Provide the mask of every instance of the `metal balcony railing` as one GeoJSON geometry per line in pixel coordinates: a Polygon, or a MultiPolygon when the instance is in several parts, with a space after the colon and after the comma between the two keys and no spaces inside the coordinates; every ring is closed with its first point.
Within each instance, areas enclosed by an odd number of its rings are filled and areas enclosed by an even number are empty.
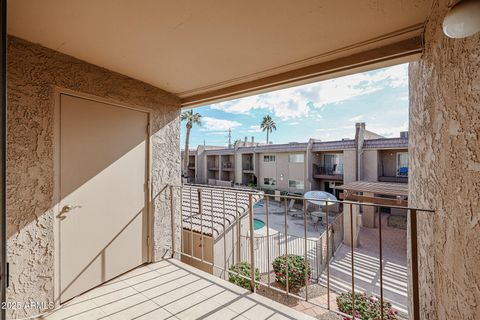
{"type": "Polygon", "coordinates": [[[386,182],[403,183],[408,183],[408,176],[388,176],[382,175],[378,177],[378,181],[382,182],[386,182]]]}
{"type": "Polygon", "coordinates": [[[233,163],[231,162],[226,162],[222,163],[222,169],[233,169],[233,163]]]}
{"type": "Polygon", "coordinates": [[[339,164],[331,166],[319,165],[314,164],[313,167],[313,174],[316,175],[343,175],[343,164],[339,164]]]}
{"type": "Polygon", "coordinates": [[[254,169],[252,164],[245,164],[242,166],[242,170],[247,171],[253,171],[254,169]]]}
{"type": "MultiPolygon", "coordinates": [[[[171,257],[186,257],[212,269],[212,273],[219,270],[225,279],[232,275],[248,280],[252,292],[256,292],[257,286],[262,286],[295,298],[329,310],[349,319],[356,319],[356,293],[364,293],[364,286],[356,284],[371,276],[373,280],[373,294],[381,307],[396,302],[393,297],[398,297],[399,288],[406,289],[411,282],[411,297],[406,297],[406,305],[413,301],[409,308],[413,313],[411,319],[419,319],[419,305],[417,235],[417,216],[421,213],[433,213],[433,210],[346,201],[324,201],[324,212],[315,214],[316,218],[308,210],[308,202],[317,200],[296,196],[273,195],[232,188],[216,188],[205,186],[187,185],[183,186],[170,186],[171,221],[178,221],[175,217],[175,206],[180,204],[182,214],[179,225],[171,223],[171,257]],[[403,283],[399,283],[397,279],[392,279],[402,268],[384,257],[384,242],[389,230],[382,226],[382,214],[378,214],[377,252],[378,258],[367,257],[354,244],[359,229],[354,228],[354,220],[361,216],[352,214],[356,206],[365,208],[372,207],[380,213],[383,207],[407,210],[408,219],[405,248],[409,248],[409,263],[404,266],[407,275],[401,275],[403,283]],[[304,282],[305,292],[304,297],[292,292],[289,286],[289,264],[285,264],[286,286],[280,287],[271,285],[272,263],[275,257],[288,257],[294,254],[303,257],[305,265],[310,265],[316,269],[317,275],[306,274],[304,282]],[[266,230],[260,237],[255,236],[254,204],[262,198],[266,230]],[[331,294],[340,294],[342,290],[351,296],[351,312],[345,313],[331,305],[331,294]],[[310,299],[309,286],[316,282],[326,287],[327,295],[326,304],[310,299]],[[343,242],[343,235],[348,235],[351,244],[341,243],[344,255],[349,259],[340,262],[332,269],[331,265],[336,263],[335,243],[343,242]],[[323,231],[317,242],[310,240],[308,234],[320,215],[323,231]],[[230,270],[233,264],[244,260],[250,264],[250,275],[246,276],[230,270]],[[239,226],[242,219],[246,219],[248,228],[245,236],[239,233],[227,239],[226,235],[239,226]],[[350,282],[338,284],[339,279],[331,280],[333,272],[350,272],[350,282]],[[292,219],[303,229],[303,235],[292,236],[288,230],[292,219]],[[272,234],[271,220],[283,220],[283,229],[272,234]],[[254,272],[257,268],[267,276],[257,280],[254,272]],[[333,206],[337,207],[337,215],[344,214],[340,218],[332,216],[330,211],[333,206]],[[176,243],[175,230],[181,229],[180,243],[176,243]],[[396,293],[385,297],[384,290],[391,290],[396,293]],[[223,244],[221,251],[214,247],[215,243],[223,244]],[[194,245],[194,237],[199,241],[200,245],[194,245]],[[219,253],[221,259],[210,256],[219,253]],[[386,267],[393,263],[392,270],[386,267]],[[312,258],[317,264],[312,266],[312,258]],[[237,247],[232,243],[238,240],[237,247]],[[320,252],[321,260],[316,257],[320,252]],[[292,204],[297,204],[297,210],[292,204]]],[[[380,308],[380,319],[387,319],[384,308],[380,308]]],[[[347,281],[343,275],[342,281],[347,281]]]]}

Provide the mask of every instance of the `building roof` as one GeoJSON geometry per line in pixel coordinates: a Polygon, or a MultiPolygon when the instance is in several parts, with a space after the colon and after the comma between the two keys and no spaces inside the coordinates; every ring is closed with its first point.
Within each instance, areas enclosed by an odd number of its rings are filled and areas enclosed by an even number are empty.
{"type": "Polygon", "coordinates": [[[337,187],[335,188],[356,192],[370,192],[375,194],[384,195],[402,196],[407,197],[408,195],[408,183],[391,183],[371,181],[353,181],[337,187]]]}
{"type": "Polygon", "coordinates": [[[262,193],[255,190],[248,189],[215,187],[203,185],[202,186],[184,185],[182,193],[182,217],[183,229],[189,230],[211,236],[215,238],[222,234],[226,228],[227,228],[247,212],[248,206],[249,194],[253,194],[253,204],[262,198],[262,193]],[[202,200],[202,211],[200,215],[199,211],[199,192],[201,192],[202,200]]]}
{"type": "Polygon", "coordinates": [[[225,148],[223,149],[218,149],[206,150],[205,153],[207,155],[230,155],[235,153],[235,150],[232,148],[225,148]]]}
{"type": "MultiPolygon", "coordinates": [[[[190,149],[189,152],[189,156],[193,156],[195,155],[196,157],[197,153],[197,150],[195,149],[190,149]]],[[[185,150],[181,150],[181,155],[183,156],[185,152],[185,150]]]]}
{"type": "Polygon", "coordinates": [[[249,147],[240,147],[236,150],[240,153],[254,153],[256,147],[251,146],[249,147]]]}
{"type": "MultiPolygon", "coordinates": [[[[308,145],[307,141],[300,143],[274,144],[243,147],[238,147],[236,151],[234,148],[226,148],[218,147],[215,149],[211,149],[204,151],[208,155],[229,155],[233,154],[237,151],[239,153],[257,153],[280,152],[303,152],[307,151],[308,145]]],[[[378,138],[374,139],[368,139],[364,140],[364,148],[369,149],[391,149],[408,148],[408,138],[378,138]]],[[[315,152],[337,150],[355,149],[355,139],[343,139],[345,140],[331,141],[313,141],[311,151],[315,152]]]]}
{"type": "Polygon", "coordinates": [[[290,143],[286,144],[274,144],[259,146],[255,147],[255,152],[259,153],[262,152],[287,152],[302,151],[306,151],[307,149],[308,143],[290,143]]]}
{"type": "Polygon", "coordinates": [[[350,140],[329,141],[321,142],[314,142],[312,145],[312,151],[342,150],[355,148],[355,140],[350,140]]]}
{"type": "Polygon", "coordinates": [[[369,149],[389,149],[404,148],[408,148],[408,138],[382,138],[380,139],[369,139],[364,141],[364,148],[369,149]]]}

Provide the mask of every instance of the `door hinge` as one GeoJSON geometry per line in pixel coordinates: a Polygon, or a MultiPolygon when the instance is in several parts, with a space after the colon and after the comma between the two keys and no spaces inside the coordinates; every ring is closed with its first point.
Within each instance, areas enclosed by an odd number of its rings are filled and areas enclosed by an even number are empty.
{"type": "Polygon", "coordinates": [[[148,123],[146,127],[146,133],[149,134],[150,132],[150,124],[148,123]]]}

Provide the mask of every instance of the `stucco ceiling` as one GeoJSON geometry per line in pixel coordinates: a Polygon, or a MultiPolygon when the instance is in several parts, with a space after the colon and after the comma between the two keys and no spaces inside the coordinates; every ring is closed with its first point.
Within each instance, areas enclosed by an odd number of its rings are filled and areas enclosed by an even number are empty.
{"type": "Polygon", "coordinates": [[[368,0],[363,1],[353,0],[334,1],[330,0],[244,0],[240,1],[188,0],[165,1],[153,0],[40,0],[9,0],[8,30],[11,34],[106,68],[146,82],[183,97],[189,96],[281,73],[396,42],[421,34],[423,24],[431,7],[431,0],[368,0]]]}

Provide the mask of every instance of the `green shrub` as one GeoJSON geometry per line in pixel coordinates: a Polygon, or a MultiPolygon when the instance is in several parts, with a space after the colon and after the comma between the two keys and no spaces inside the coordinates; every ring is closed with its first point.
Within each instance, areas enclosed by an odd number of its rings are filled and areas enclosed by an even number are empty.
{"type": "MultiPolygon", "coordinates": [[[[381,319],[381,312],[380,301],[372,295],[368,296],[364,293],[355,292],[355,317],[360,319],[373,320],[381,319]]],[[[352,292],[343,293],[337,296],[336,300],[339,311],[349,315],[353,315],[352,308],[352,292]]],[[[391,304],[387,302],[383,302],[383,312],[385,320],[398,320],[398,311],[392,308],[391,304]]]]}
{"type": "MultiPolygon", "coordinates": [[[[297,255],[288,255],[288,285],[289,289],[301,287],[305,285],[306,276],[309,277],[311,272],[311,268],[309,262],[305,263],[304,257],[297,255]]],[[[272,263],[273,267],[275,273],[276,281],[286,287],[286,271],[287,260],[285,255],[276,258],[272,263]]]]}
{"type": "MultiPolygon", "coordinates": [[[[231,273],[229,273],[229,282],[230,282],[246,289],[252,290],[251,289],[251,285],[250,281],[251,273],[250,275],[251,269],[251,267],[249,263],[245,262],[240,262],[230,267],[230,269],[229,270],[237,273],[246,277],[248,278],[241,277],[238,275],[231,273]]],[[[260,274],[258,269],[255,269],[255,280],[258,281],[260,280],[260,274]]]]}

